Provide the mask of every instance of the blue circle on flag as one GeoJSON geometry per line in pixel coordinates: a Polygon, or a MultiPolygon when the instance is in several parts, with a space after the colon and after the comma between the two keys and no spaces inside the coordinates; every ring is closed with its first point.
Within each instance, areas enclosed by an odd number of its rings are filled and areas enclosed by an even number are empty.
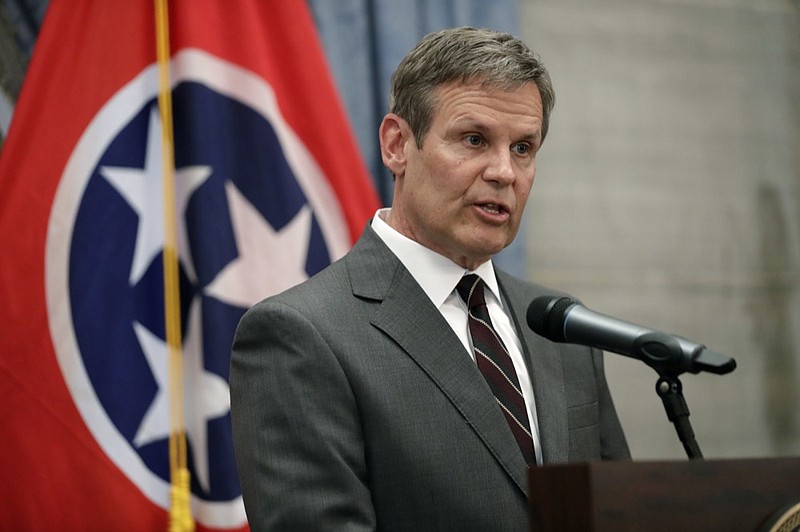
{"type": "MultiPolygon", "coordinates": [[[[158,363],[165,363],[165,324],[162,252],[151,237],[143,238],[146,217],[157,226],[163,209],[152,182],[154,165],[152,136],[162,134],[152,126],[156,105],[154,98],[141,109],[109,144],[89,178],[75,220],[69,255],[69,291],[73,324],[80,355],[95,394],[116,429],[150,470],[169,483],[168,421],[154,415],[168,393],[158,363]],[[145,265],[134,269],[135,261],[145,265]]],[[[184,353],[184,366],[190,359],[197,363],[196,371],[218,387],[228,381],[231,345],[236,326],[246,308],[209,295],[205,290],[240,253],[231,219],[230,202],[226,188],[232,184],[275,232],[289,225],[308,202],[285,155],[275,129],[261,114],[233,99],[194,82],[182,82],[173,91],[175,153],[175,172],[195,168],[203,181],[184,196],[181,210],[175,214],[183,225],[188,256],[181,256],[180,283],[182,337],[200,339],[200,353],[184,353]],[[199,309],[197,321],[191,321],[190,308],[199,309]]],[[[207,501],[228,501],[241,495],[233,454],[229,412],[217,406],[212,415],[194,424],[187,420],[189,464],[193,493],[207,501]]],[[[332,261],[318,222],[312,211],[309,233],[297,245],[308,247],[303,271],[310,277],[332,261]]],[[[206,399],[187,387],[185,401],[200,405],[206,399]]],[[[265,271],[262,275],[273,276],[281,273],[265,271]]],[[[267,253],[284,253],[281,248],[267,253]]]]}

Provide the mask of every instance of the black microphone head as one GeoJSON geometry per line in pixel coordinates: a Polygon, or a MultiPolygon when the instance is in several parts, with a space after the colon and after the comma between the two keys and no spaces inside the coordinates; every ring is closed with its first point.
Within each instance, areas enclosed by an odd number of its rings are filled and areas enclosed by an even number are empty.
{"type": "Polygon", "coordinates": [[[536,333],[546,338],[556,342],[565,342],[564,329],[565,318],[567,310],[575,303],[571,298],[564,296],[541,296],[534,299],[528,308],[526,317],[529,327],[536,333]]]}

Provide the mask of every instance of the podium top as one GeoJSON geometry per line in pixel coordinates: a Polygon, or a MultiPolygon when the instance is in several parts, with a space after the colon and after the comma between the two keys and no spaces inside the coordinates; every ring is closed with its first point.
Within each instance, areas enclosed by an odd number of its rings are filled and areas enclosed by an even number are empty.
{"type": "Polygon", "coordinates": [[[529,474],[531,531],[587,531],[592,532],[615,531],[694,531],[757,532],[770,529],[765,527],[800,500],[800,457],[789,458],[738,459],[653,462],[600,462],[532,467],[529,474]]]}

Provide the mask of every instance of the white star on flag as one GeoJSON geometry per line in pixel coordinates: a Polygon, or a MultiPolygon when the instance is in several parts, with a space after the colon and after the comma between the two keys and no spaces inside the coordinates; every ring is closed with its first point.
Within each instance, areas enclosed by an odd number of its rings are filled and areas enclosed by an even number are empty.
{"type": "MultiPolygon", "coordinates": [[[[209,461],[207,435],[207,421],[226,415],[230,408],[229,388],[226,381],[217,375],[204,369],[202,357],[202,329],[200,298],[193,298],[190,308],[183,352],[183,376],[184,390],[191,394],[192,400],[185,402],[185,421],[187,436],[193,448],[194,468],[199,483],[207,492],[210,488],[209,461]]],[[[169,437],[168,352],[166,342],[154,335],[140,323],[135,322],[133,326],[147,361],[158,386],[158,390],[141,423],[134,439],[134,444],[140,446],[169,437]]]]}
{"type": "Polygon", "coordinates": [[[309,206],[305,204],[291,221],[279,231],[275,231],[257,210],[247,200],[232,183],[226,182],[226,190],[236,243],[239,256],[227,265],[205,289],[204,293],[226,303],[247,309],[265,297],[276,294],[309,278],[305,269],[312,218],[309,206]]]}
{"type": "MultiPolygon", "coordinates": [[[[164,246],[164,225],[163,152],[161,136],[161,120],[157,111],[154,107],[150,114],[144,168],[102,167],[100,172],[106,179],[123,197],[138,216],[138,227],[133,261],[129,279],[130,285],[135,285],[145,273],[155,257],[160,253],[164,246]]],[[[175,188],[176,210],[179,218],[178,231],[179,256],[184,259],[184,268],[193,282],[196,278],[189,249],[184,214],[188,200],[197,188],[205,182],[211,174],[211,168],[207,166],[190,166],[175,170],[175,188]]]]}

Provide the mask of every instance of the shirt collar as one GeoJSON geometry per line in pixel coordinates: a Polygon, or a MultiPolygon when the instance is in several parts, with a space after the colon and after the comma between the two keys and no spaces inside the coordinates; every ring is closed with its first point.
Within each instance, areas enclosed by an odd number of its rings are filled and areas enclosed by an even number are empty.
{"type": "Polygon", "coordinates": [[[492,262],[488,260],[471,272],[458,265],[448,258],[423,246],[417,242],[403,235],[387,224],[384,219],[391,209],[385,208],[377,211],[374,216],[371,225],[378,235],[403,264],[438,309],[451,293],[462,276],[468,273],[475,273],[481,277],[498,302],[502,305],[498,284],[492,262]]]}

